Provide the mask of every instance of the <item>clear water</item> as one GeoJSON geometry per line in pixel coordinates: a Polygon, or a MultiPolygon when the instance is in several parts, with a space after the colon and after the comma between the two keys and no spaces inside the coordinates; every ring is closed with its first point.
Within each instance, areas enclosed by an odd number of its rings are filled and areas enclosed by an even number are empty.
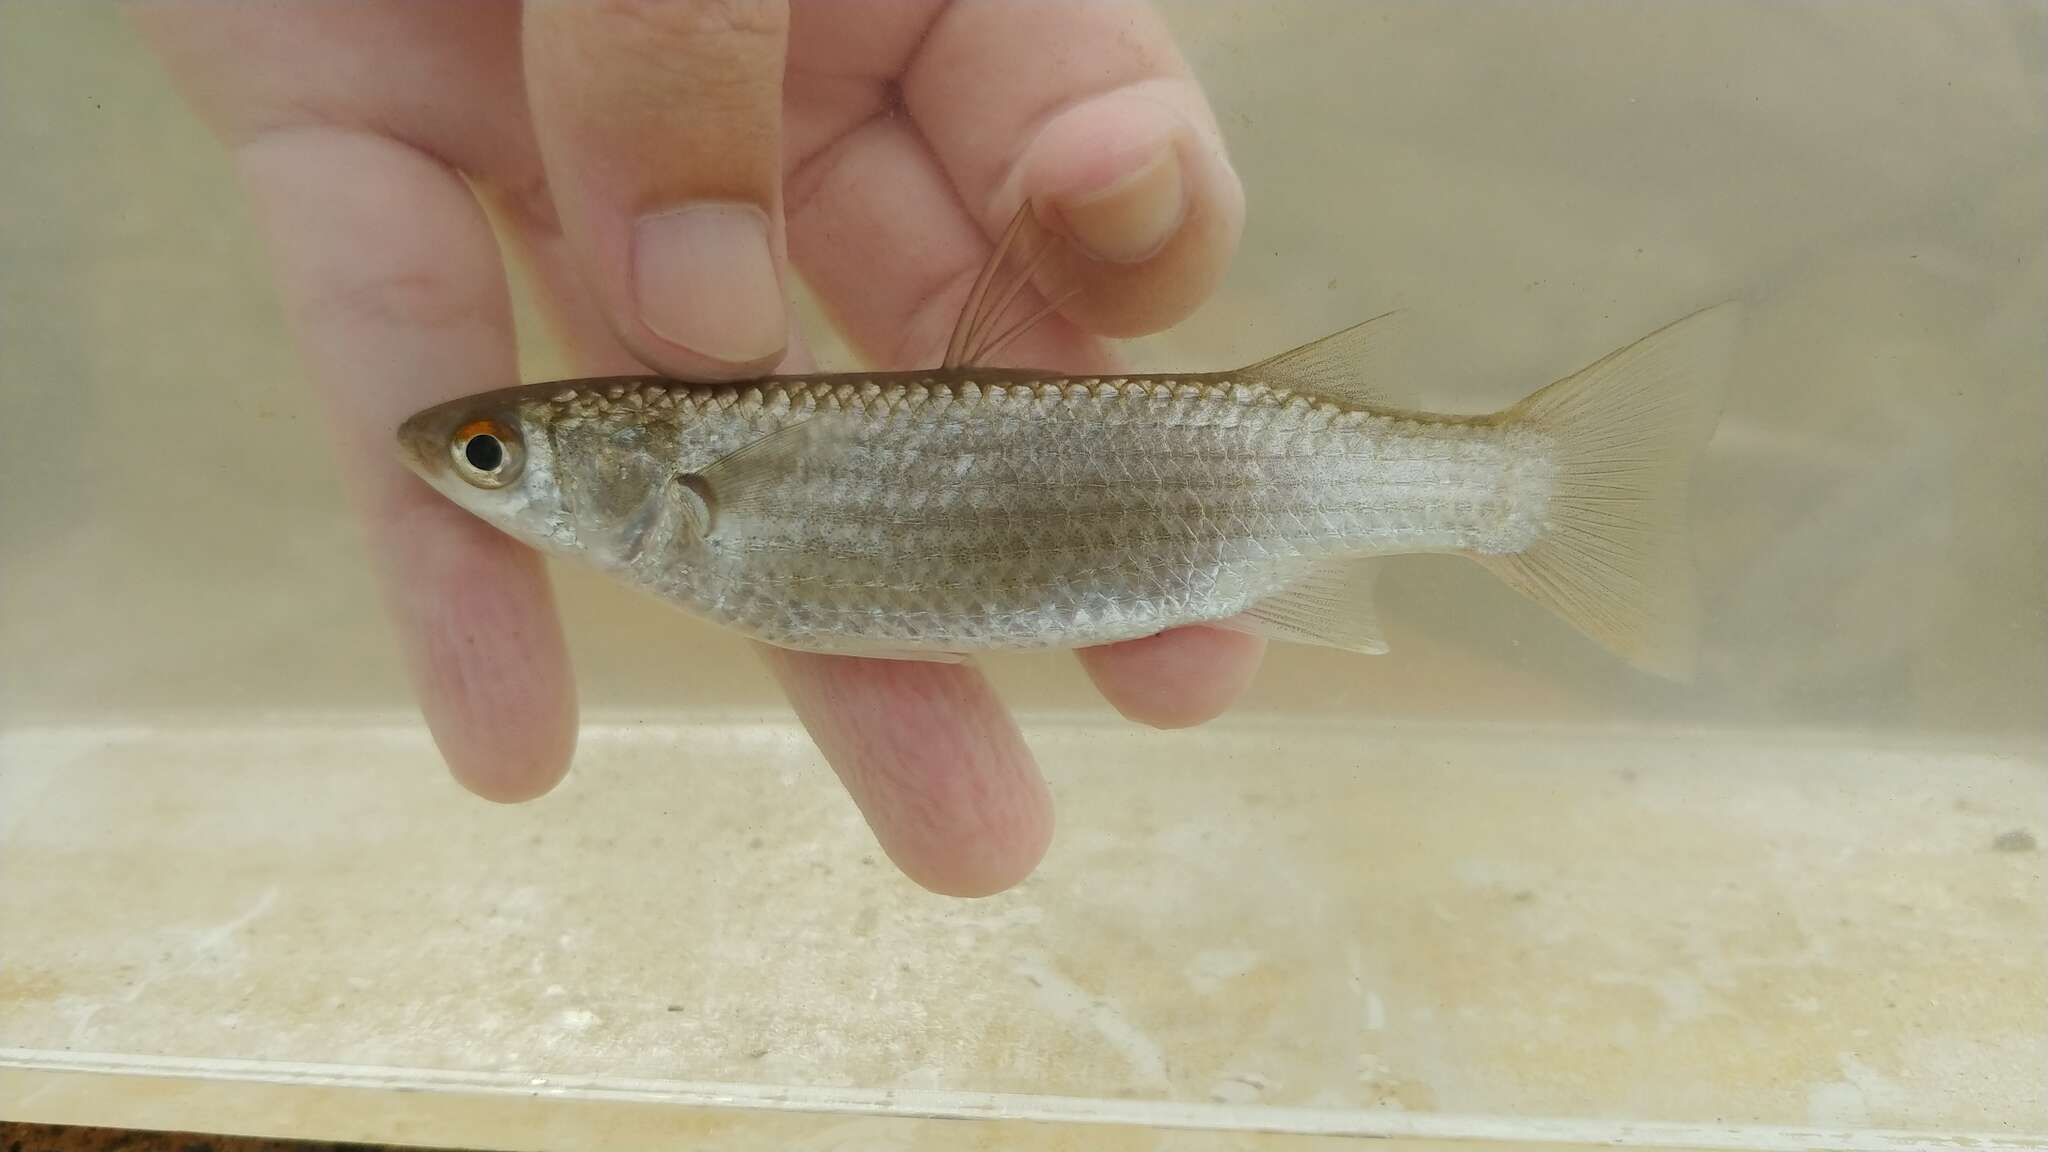
{"type": "MultiPolygon", "coordinates": [[[[230,168],[114,13],[85,5],[0,5],[0,389],[0,1116],[498,1143],[623,1147],[683,1131],[782,1145],[1319,1147],[1347,1136],[1724,1147],[1907,1147],[1971,1132],[2013,1147],[2048,1144],[2048,756],[2048,561],[2048,138],[2043,9],[2025,4],[1381,6],[1175,4],[1166,9],[1221,115],[1251,206],[1239,262],[1203,314],[1133,349],[1147,368],[1236,365],[1394,306],[1411,310],[1417,375],[1444,408],[1490,409],[1710,299],[1750,300],[1732,400],[1697,496],[1706,620],[1702,678],[1687,689],[1641,679],[1464,563],[1417,558],[1387,577],[1388,657],[1277,649],[1242,707],[1204,730],[1163,735],[1118,724],[1064,657],[991,661],[1058,793],[1061,830],[1042,872],[1014,893],[972,903],[926,895],[889,869],[745,646],[576,571],[557,574],[588,715],[578,770],[557,794],[513,810],[473,801],[444,778],[412,708],[230,168]]],[[[529,324],[528,377],[561,364],[529,324]]]]}

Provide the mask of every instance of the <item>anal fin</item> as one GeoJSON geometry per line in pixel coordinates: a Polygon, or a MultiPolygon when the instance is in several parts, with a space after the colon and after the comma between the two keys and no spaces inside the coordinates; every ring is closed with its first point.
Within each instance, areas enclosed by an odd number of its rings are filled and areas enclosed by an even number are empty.
{"type": "Polygon", "coordinates": [[[1281,592],[1258,601],[1240,615],[1222,623],[1224,627],[1287,642],[1315,645],[1374,655],[1389,651],[1379,625],[1373,592],[1383,562],[1374,556],[1320,562],[1281,592]]]}

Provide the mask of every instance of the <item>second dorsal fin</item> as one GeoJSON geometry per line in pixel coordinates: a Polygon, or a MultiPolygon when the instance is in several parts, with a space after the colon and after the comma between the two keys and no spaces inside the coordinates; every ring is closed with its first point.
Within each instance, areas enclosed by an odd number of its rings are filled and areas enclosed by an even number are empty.
{"type": "Polygon", "coordinates": [[[1242,373],[1247,380],[1271,384],[1350,407],[1391,407],[1392,377],[1398,363],[1404,312],[1391,311],[1247,367],[1242,373]]]}

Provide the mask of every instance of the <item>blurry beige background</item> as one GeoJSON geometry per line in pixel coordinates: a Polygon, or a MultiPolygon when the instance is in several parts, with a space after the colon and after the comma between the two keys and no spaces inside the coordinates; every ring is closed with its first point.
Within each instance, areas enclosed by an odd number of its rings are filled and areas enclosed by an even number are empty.
{"type": "MultiPolygon", "coordinates": [[[[1132,350],[1146,368],[1234,366],[1396,305],[1412,311],[1417,392],[1447,409],[1482,410],[1517,396],[1704,302],[1733,295],[1752,301],[1732,402],[1697,498],[1707,626],[1704,676],[1690,691],[1641,679],[1463,561],[1427,557],[1398,564],[1384,596],[1395,653],[1382,659],[1277,649],[1247,709],[1528,719],[1573,714],[1806,725],[2040,731],[2044,682],[2044,397],[2048,383],[2042,8],[1995,4],[1337,5],[1304,0],[1278,5],[1179,3],[1167,7],[1218,108],[1249,192],[1249,229],[1228,284],[1200,316],[1132,350]]],[[[118,711],[408,708],[407,693],[339,500],[327,438],[302,383],[230,170],[110,6],[0,4],[0,154],[9,158],[0,239],[0,439],[0,707],[9,720],[118,711]]],[[[561,571],[561,596],[591,710],[775,704],[752,654],[730,638],[580,572],[561,571]]],[[[991,662],[1021,706],[1102,710],[1069,658],[1050,654],[991,662]]],[[[560,371],[534,324],[525,377],[560,371]]]]}
{"type": "MultiPolygon", "coordinates": [[[[1109,1126],[924,1124],[892,1147],[1309,1148],[1240,1131],[1754,1148],[1927,1147],[1871,1128],[1992,1133],[1984,1148],[2048,1144],[2048,792],[2043,780],[2048,504],[2048,23],[2039,4],[1176,2],[1166,8],[1212,95],[1250,194],[1246,241],[1225,289],[1201,316],[1131,350],[1147,369],[1239,365],[1395,306],[1410,311],[1417,395],[1449,410],[1492,409],[1708,301],[1750,301],[1732,400],[1697,493],[1706,665],[1691,689],[1640,678],[1466,563],[1429,557],[1394,565],[1382,603],[1395,652],[1379,659],[1279,647],[1243,709],[1199,733],[1157,734],[1117,724],[1064,655],[993,660],[1059,795],[1061,827],[1043,870],[1020,889],[979,903],[933,898],[891,871],[744,645],[589,575],[559,572],[591,725],[570,781],[542,801],[506,809],[467,797],[442,772],[412,709],[231,172],[109,6],[0,1],[0,1115],[526,1147],[642,1148],[648,1124],[705,1124],[735,1146],[872,1147],[879,1130],[844,1110],[966,1107],[1109,1126]],[[644,1101],[619,1125],[564,1108],[539,1082],[644,1101]],[[647,1105],[747,1103],[744,1116],[647,1105]]],[[[529,325],[525,378],[561,370],[529,325]]]]}

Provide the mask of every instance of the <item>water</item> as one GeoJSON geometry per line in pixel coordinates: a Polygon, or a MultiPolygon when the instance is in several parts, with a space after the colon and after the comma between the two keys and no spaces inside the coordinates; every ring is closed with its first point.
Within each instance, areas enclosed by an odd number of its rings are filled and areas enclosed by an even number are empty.
{"type": "MultiPolygon", "coordinates": [[[[891,871],[746,647],[579,572],[557,573],[587,713],[583,756],[563,789],[523,808],[485,806],[445,780],[411,706],[231,169],[113,14],[82,6],[0,6],[0,154],[10,158],[0,278],[0,527],[0,1115],[370,1137],[622,1147],[683,1131],[787,1145],[1126,1142],[1141,1147],[1320,1147],[1348,1136],[1721,1147],[1901,1147],[1968,1132],[2020,1147],[2048,1142],[2048,760],[2043,754],[2048,229],[2042,9],[2007,5],[1335,6],[1179,4],[1167,10],[1222,119],[1251,204],[1245,242],[1223,290],[1195,319],[1132,348],[1144,368],[1238,365],[1393,306],[1410,310],[1416,375],[1438,407],[1487,410],[1713,298],[1750,301],[1731,403],[1697,495],[1706,619],[1701,680],[1686,689],[1640,678],[1463,562],[1414,558],[1386,577],[1387,658],[1276,649],[1243,706],[1207,729],[1162,735],[1116,723],[1065,657],[991,660],[1057,793],[1061,829],[1043,869],[1021,889],[978,903],[927,896],[891,871]]],[[[539,379],[563,367],[529,322],[523,373],[539,379]]]]}

